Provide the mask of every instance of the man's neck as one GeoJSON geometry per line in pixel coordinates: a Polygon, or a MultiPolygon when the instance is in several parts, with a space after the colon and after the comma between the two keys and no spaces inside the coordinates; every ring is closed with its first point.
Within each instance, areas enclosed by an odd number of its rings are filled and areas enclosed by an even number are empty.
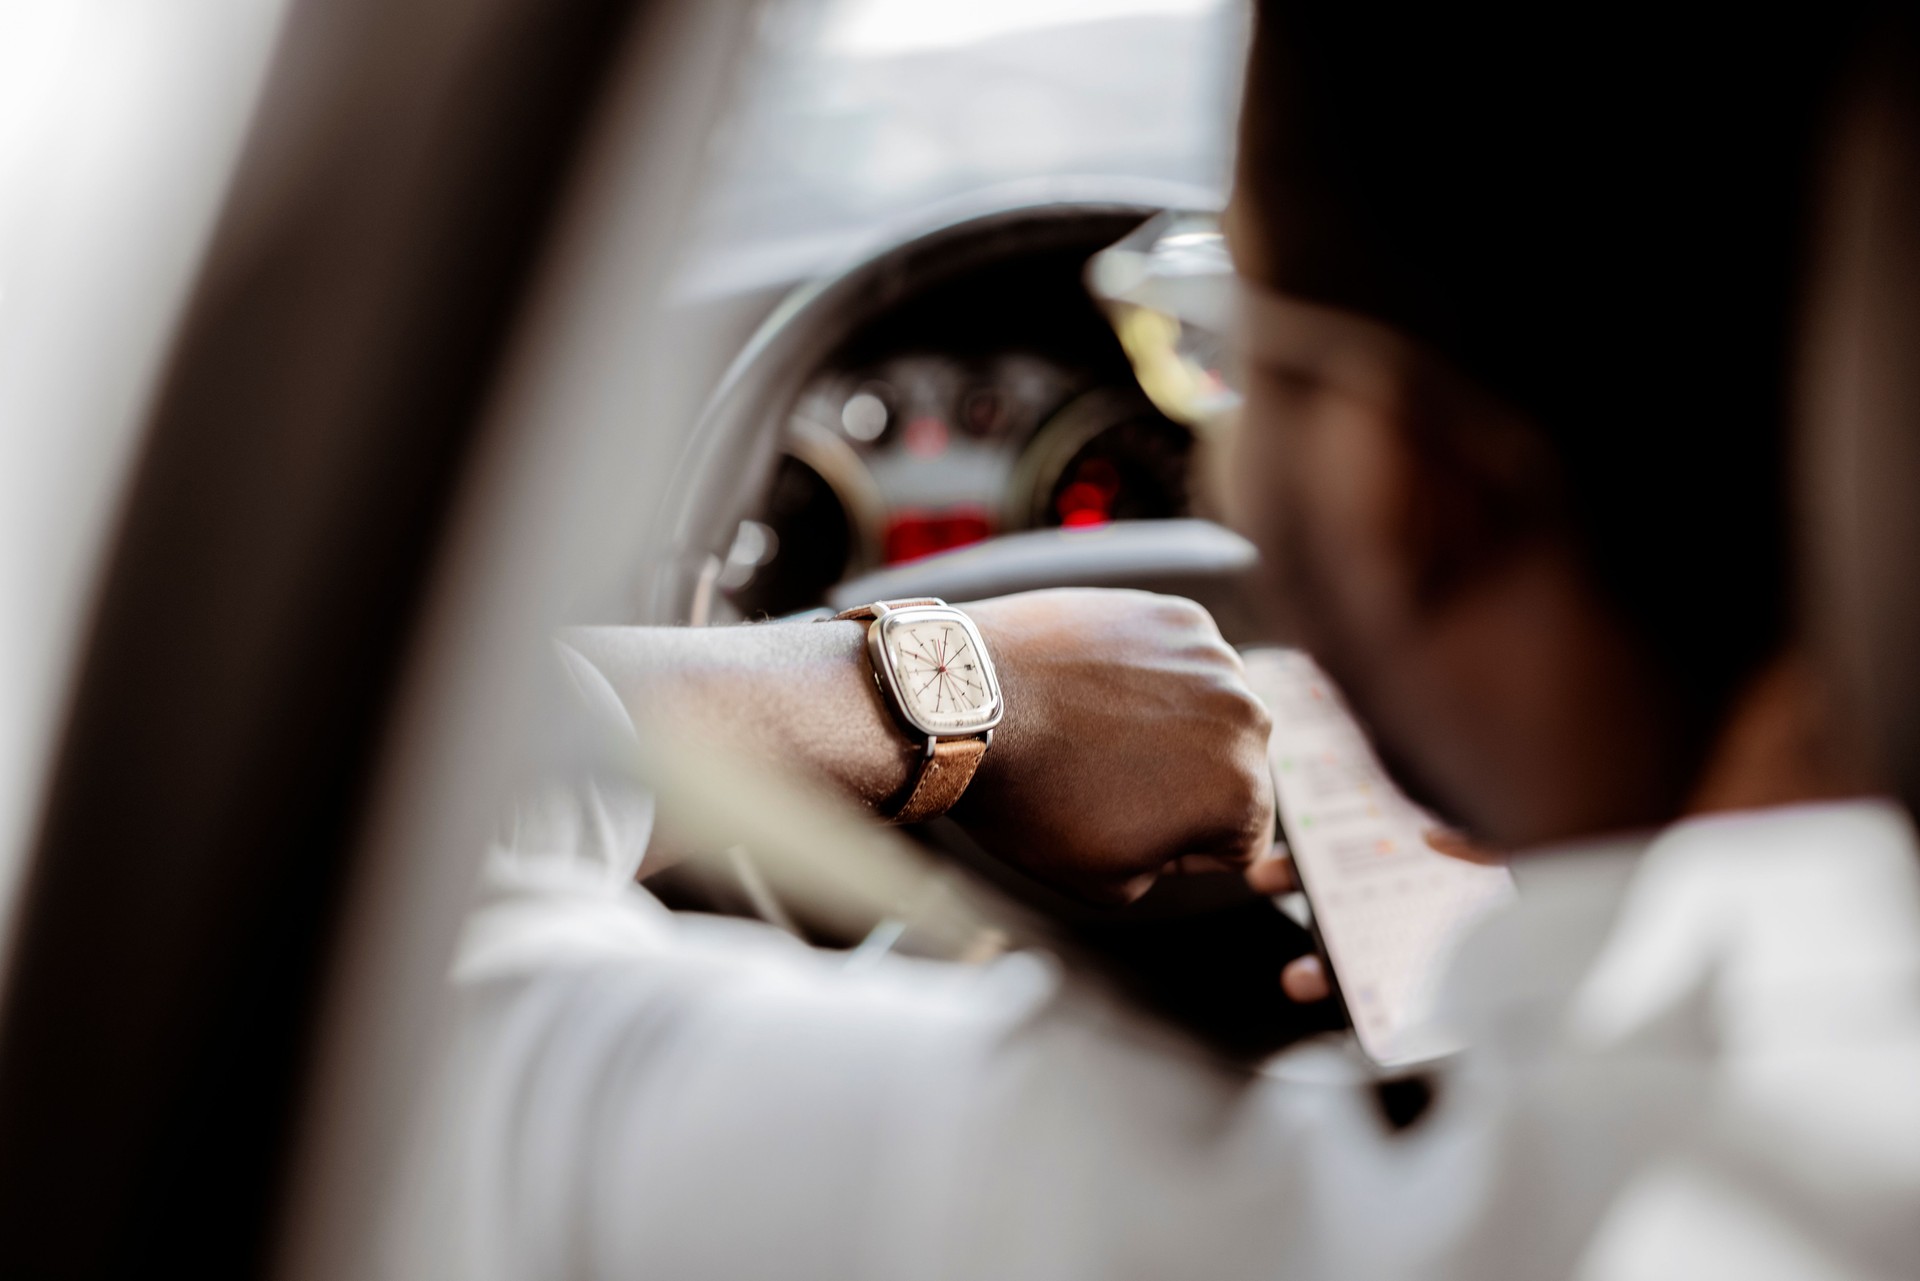
{"type": "Polygon", "coordinates": [[[1829,699],[1805,661],[1791,651],[1773,660],[1748,686],[1732,707],[1685,812],[1692,815],[1840,799],[1863,795],[1872,790],[1865,773],[1833,724],[1829,699]]]}

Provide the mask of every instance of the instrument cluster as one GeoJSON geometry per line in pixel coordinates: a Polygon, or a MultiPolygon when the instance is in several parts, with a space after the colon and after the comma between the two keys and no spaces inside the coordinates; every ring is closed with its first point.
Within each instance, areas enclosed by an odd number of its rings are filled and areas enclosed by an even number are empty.
{"type": "Polygon", "coordinates": [[[1135,227],[1144,212],[1068,205],[1012,210],[904,243],[885,257],[862,289],[809,321],[844,330],[760,422],[781,448],[770,482],[747,512],[715,584],[729,609],[743,617],[776,616],[821,605],[832,588],[854,576],[995,537],[1028,530],[1183,517],[1190,514],[1191,430],[1162,415],[1141,391],[1127,354],[1083,282],[1089,256],[1135,227]]]}
{"type": "Polygon", "coordinates": [[[721,587],[744,616],[777,615],[813,606],[842,578],[1019,530],[1053,526],[1088,527],[1119,521],[1186,516],[1192,434],[1157,412],[1129,378],[1022,348],[973,354],[911,350],[820,371],[802,388],[784,424],[783,453],[759,513],[744,524],[721,587]]]}

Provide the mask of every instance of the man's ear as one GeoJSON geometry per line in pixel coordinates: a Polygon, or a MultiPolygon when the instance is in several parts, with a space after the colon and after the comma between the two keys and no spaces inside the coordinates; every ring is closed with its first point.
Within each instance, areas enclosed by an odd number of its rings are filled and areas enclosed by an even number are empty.
{"type": "Polygon", "coordinates": [[[1272,365],[1251,369],[1249,409],[1273,425],[1266,436],[1245,435],[1235,452],[1226,487],[1238,500],[1228,505],[1237,526],[1254,535],[1290,581],[1284,594],[1295,606],[1323,616],[1297,620],[1307,633],[1335,626],[1354,644],[1370,647],[1419,625],[1436,567],[1456,556],[1442,541],[1459,522],[1447,516],[1462,500],[1434,490],[1421,429],[1407,417],[1405,397],[1359,394],[1322,370],[1296,374],[1272,365]],[[1278,477],[1281,492],[1271,500],[1256,475],[1278,477]]]}
{"type": "Polygon", "coordinates": [[[1560,525],[1558,471],[1535,431],[1517,413],[1468,387],[1445,386],[1409,390],[1392,418],[1399,442],[1396,465],[1407,470],[1397,532],[1415,606],[1422,611],[1444,608],[1455,596],[1486,581],[1560,525]]]}
{"type": "Polygon", "coordinates": [[[1414,396],[1371,398],[1335,392],[1325,396],[1311,417],[1301,475],[1312,479],[1299,501],[1314,512],[1309,524],[1320,546],[1318,562],[1339,567],[1338,577],[1327,585],[1342,602],[1342,615],[1366,637],[1383,638],[1421,629],[1483,574],[1497,567],[1503,551],[1498,496],[1448,444],[1449,425],[1425,416],[1430,409],[1414,396]]]}
{"type": "Polygon", "coordinates": [[[1411,437],[1389,404],[1349,394],[1320,377],[1289,377],[1263,369],[1255,377],[1267,386],[1259,404],[1285,423],[1287,445],[1277,463],[1288,488],[1280,507],[1292,564],[1305,580],[1303,602],[1334,617],[1305,620],[1310,630],[1335,623],[1355,640],[1389,638],[1408,626],[1413,581],[1408,534],[1419,468],[1411,437]]]}

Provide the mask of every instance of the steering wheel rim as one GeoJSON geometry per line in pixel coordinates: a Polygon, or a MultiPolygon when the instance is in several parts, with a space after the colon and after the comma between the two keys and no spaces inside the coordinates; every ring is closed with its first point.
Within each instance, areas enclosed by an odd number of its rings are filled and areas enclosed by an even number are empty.
{"type": "Polygon", "coordinates": [[[732,362],[709,401],[675,470],[672,505],[661,514],[653,544],[660,549],[639,592],[641,622],[659,624],[705,622],[704,600],[745,510],[743,504],[766,484],[780,452],[781,408],[795,399],[807,378],[860,327],[915,295],[1007,255],[1088,245],[1090,252],[1165,208],[1215,205],[1218,197],[1183,186],[1127,180],[1088,179],[999,189],[939,211],[924,229],[796,290],[785,299],[732,362]]]}

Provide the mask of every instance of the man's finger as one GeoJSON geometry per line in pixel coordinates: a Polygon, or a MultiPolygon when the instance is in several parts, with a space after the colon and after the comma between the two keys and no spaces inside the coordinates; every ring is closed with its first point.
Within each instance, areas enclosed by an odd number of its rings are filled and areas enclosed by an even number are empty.
{"type": "Polygon", "coordinates": [[[1433,828],[1426,831],[1425,840],[1429,847],[1440,854],[1465,861],[1481,864],[1498,864],[1506,861],[1502,855],[1476,843],[1460,832],[1445,828],[1433,828]]]}
{"type": "Polygon", "coordinates": [[[1332,993],[1321,960],[1317,955],[1311,953],[1297,958],[1284,968],[1280,977],[1281,987],[1286,996],[1297,1003],[1308,1004],[1326,999],[1332,993]]]}
{"type": "Polygon", "coordinates": [[[1245,874],[1250,887],[1260,894],[1275,895],[1293,893],[1298,887],[1291,861],[1283,846],[1269,846],[1264,854],[1247,867],[1245,874]]]}

